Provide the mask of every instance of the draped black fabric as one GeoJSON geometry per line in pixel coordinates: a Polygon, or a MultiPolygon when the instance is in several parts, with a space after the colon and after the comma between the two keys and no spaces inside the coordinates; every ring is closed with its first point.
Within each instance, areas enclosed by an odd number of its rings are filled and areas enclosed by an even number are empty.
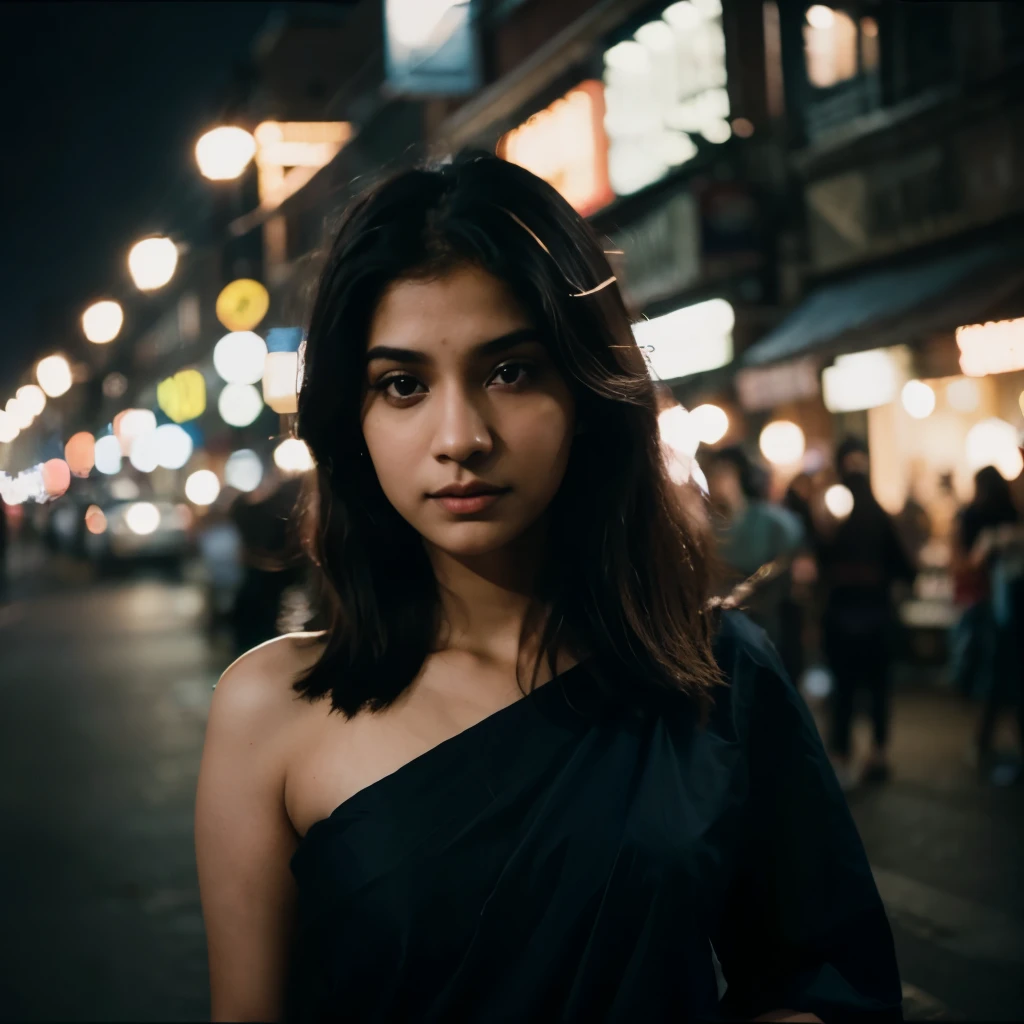
{"type": "Polygon", "coordinates": [[[291,863],[300,894],[295,968],[292,979],[291,1019],[352,1021],[639,1022],[740,1019],[783,1007],[817,1013],[824,1021],[900,1021],[900,987],[891,934],[859,837],[807,709],[758,629],[740,615],[724,615],[715,651],[731,685],[718,691],[716,710],[703,728],[683,700],[629,714],[596,702],[590,669],[583,663],[353,796],[306,834],[291,863]]]}

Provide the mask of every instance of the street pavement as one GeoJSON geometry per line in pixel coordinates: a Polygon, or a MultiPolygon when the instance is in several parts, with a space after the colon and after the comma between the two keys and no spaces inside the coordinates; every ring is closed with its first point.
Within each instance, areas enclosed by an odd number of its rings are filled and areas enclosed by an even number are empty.
{"type": "MultiPolygon", "coordinates": [[[[95,584],[79,569],[64,565],[58,584],[40,565],[14,584],[11,603],[0,607],[0,747],[4,761],[0,779],[0,876],[5,879],[3,930],[6,941],[0,968],[0,1020],[195,1021],[209,1019],[204,936],[194,866],[192,823],[195,784],[211,690],[228,657],[203,636],[201,590],[193,583],[140,578],[95,584]]],[[[978,783],[962,759],[970,733],[970,714],[947,693],[934,688],[905,689],[896,699],[893,748],[895,776],[891,784],[851,795],[851,803],[893,924],[905,987],[908,1019],[1024,1020],[1024,787],[997,789],[978,783]]]]}

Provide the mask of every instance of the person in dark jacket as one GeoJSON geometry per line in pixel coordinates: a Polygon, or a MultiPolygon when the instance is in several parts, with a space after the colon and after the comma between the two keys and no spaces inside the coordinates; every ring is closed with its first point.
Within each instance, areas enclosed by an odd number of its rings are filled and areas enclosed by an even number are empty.
{"type": "Polygon", "coordinates": [[[826,596],[823,619],[824,646],[835,684],[829,749],[841,780],[848,788],[853,782],[850,770],[851,734],[857,694],[862,688],[870,693],[874,743],[863,781],[883,781],[888,778],[887,744],[889,735],[891,642],[896,622],[892,597],[893,584],[900,582],[911,584],[917,572],[901,541],[891,517],[880,506],[871,489],[866,445],[857,439],[847,439],[837,451],[837,469],[840,480],[853,496],[853,509],[843,521],[824,516],[818,542],[819,563],[826,596]]]}

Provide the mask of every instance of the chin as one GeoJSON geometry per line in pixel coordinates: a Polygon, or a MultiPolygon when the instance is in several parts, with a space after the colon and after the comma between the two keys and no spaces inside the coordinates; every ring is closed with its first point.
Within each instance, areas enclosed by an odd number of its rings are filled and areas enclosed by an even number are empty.
{"type": "Polygon", "coordinates": [[[521,529],[512,528],[506,523],[482,520],[449,524],[423,533],[424,539],[440,550],[454,557],[477,557],[490,554],[511,544],[525,532],[526,526],[521,529]]]}

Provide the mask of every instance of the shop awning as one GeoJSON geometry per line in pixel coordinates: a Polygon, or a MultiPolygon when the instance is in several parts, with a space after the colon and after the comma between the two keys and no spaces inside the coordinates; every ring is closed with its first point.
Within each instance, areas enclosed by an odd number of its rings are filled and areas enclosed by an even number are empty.
{"type": "Polygon", "coordinates": [[[817,289],[778,326],[744,352],[741,363],[748,366],[759,366],[814,353],[829,355],[909,342],[983,318],[992,307],[1024,285],[1024,247],[1020,243],[998,244],[992,243],[908,267],[870,272],[846,281],[817,289]]]}

